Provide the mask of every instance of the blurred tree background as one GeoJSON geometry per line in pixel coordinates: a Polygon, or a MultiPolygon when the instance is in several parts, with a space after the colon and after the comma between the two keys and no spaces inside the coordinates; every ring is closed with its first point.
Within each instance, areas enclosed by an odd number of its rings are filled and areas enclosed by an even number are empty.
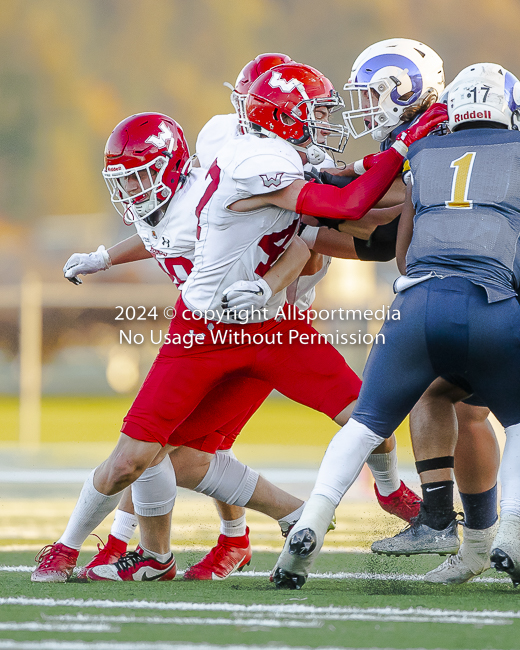
{"type": "MultiPolygon", "coordinates": [[[[325,2],[301,0],[0,0],[0,218],[4,235],[13,223],[26,226],[41,216],[109,212],[109,199],[100,173],[104,143],[112,128],[130,113],[153,110],[170,114],[183,125],[192,149],[199,129],[213,114],[232,111],[224,81],[233,82],[243,65],[262,51],[282,51],[323,71],[341,91],[355,57],[368,45],[384,38],[400,36],[424,41],[444,57],[447,82],[463,67],[475,61],[497,61],[518,74],[517,27],[520,23],[520,3],[513,0],[450,0],[389,2],[385,0],[329,0],[325,2]]],[[[346,156],[348,160],[374,149],[373,141],[350,143],[346,156]]]]}

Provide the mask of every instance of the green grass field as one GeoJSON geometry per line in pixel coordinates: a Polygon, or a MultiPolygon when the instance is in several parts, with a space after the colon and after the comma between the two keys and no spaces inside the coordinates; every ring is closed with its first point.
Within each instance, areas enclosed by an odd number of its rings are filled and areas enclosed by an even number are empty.
{"type": "MultiPolygon", "coordinates": [[[[338,529],[326,539],[327,550],[318,559],[313,576],[301,591],[277,591],[267,578],[279,554],[267,551],[282,548],[277,525],[260,514],[247,514],[255,549],[251,567],[223,582],[184,582],[181,575],[167,583],[112,584],[104,583],[31,584],[30,573],[36,549],[59,538],[73,507],[76,494],[44,486],[5,486],[0,503],[0,650],[220,650],[327,648],[510,650],[520,648],[520,596],[509,581],[490,570],[482,580],[457,587],[434,586],[424,583],[419,576],[440,563],[440,557],[383,558],[367,553],[355,553],[352,549],[367,549],[373,539],[398,532],[402,523],[384,514],[374,502],[371,480],[366,476],[365,501],[341,503],[338,509],[338,529]]],[[[127,398],[52,398],[42,400],[42,445],[26,450],[17,448],[17,401],[9,398],[0,399],[2,469],[93,467],[103,459],[117,440],[119,425],[131,399],[127,398]]],[[[243,431],[235,449],[241,460],[262,467],[317,467],[327,443],[338,428],[324,416],[281,399],[268,400],[243,431]]],[[[200,558],[215,541],[219,521],[210,500],[181,497],[175,506],[172,545],[184,551],[177,553],[179,573],[200,558]]],[[[406,424],[397,435],[400,461],[411,459],[406,424]]],[[[106,539],[110,523],[109,519],[96,531],[106,539]]],[[[94,541],[88,540],[91,550],[82,554],[80,560],[89,561],[94,541]]]]}
{"type": "MultiPolygon", "coordinates": [[[[159,583],[117,584],[99,583],[31,584],[27,567],[32,564],[32,553],[0,553],[1,606],[0,611],[0,648],[45,648],[50,650],[117,649],[173,648],[239,646],[245,650],[252,647],[329,648],[376,648],[515,649],[519,647],[520,630],[519,593],[495,572],[489,571],[485,580],[456,587],[427,585],[416,576],[439,563],[439,557],[383,558],[366,553],[323,553],[314,569],[321,576],[312,578],[301,591],[278,591],[269,581],[267,575],[277,556],[272,553],[254,553],[251,565],[244,574],[238,574],[222,582],[185,582],[178,576],[173,582],[159,583]]],[[[196,561],[202,553],[178,554],[179,571],[196,561]]]]}

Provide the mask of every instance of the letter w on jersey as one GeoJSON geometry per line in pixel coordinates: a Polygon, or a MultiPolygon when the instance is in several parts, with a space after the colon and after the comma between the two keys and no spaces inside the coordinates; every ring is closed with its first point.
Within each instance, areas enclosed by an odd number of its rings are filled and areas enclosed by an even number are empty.
{"type": "Polygon", "coordinates": [[[277,187],[281,185],[281,183],[284,172],[278,172],[274,176],[266,174],[259,174],[262,180],[265,187],[269,187],[273,186],[277,187]]]}

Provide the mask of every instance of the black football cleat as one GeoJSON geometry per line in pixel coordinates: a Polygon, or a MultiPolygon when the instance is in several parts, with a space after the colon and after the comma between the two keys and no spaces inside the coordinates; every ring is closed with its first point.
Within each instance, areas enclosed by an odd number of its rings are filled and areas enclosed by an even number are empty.
{"type": "Polygon", "coordinates": [[[495,568],[497,571],[506,573],[510,576],[515,588],[520,584],[520,571],[518,567],[516,567],[510,556],[500,548],[494,548],[491,552],[490,559],[491,563],[491,567],[495,568]]]}
{"type": "Polygon", "coordinates": [[[270,579],[275,585],[277,589],[301,590],[306,581],[306,577],[302,575],[298,575],[284,570],[280,568],[276,568],[270,579]]]}

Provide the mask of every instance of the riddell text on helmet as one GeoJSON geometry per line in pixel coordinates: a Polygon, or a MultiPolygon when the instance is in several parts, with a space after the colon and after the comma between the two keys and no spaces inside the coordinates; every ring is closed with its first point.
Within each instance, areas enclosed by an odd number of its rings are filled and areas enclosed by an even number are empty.
{"type": "Polygon", "coordinates": [[[491,112],[487,110],[483,111],[475,111],[467,112],[463,114],[454,114],[454,122],[456,123],[462,121],[473,119],[491,119],[491,112]]]}

